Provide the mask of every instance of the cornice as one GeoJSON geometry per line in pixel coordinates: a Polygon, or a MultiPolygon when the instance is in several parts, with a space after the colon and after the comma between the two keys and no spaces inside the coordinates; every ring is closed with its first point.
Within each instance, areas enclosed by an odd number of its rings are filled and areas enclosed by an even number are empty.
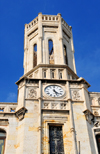
{"type": "MultiPolygon", "coordinates": [[[[27,78],[27,76],[33,72],[34,71],[41,67],[55,68],[65,68],[74,76],[78,79],[80,77],[76,76],[78,75],[74,73],[68,65],[64,65],[52,64],[38,64],[38,65],[25,74],[21,77],[20,78],[16,83],[17,85],[22,79],[27,78]]],[[[54,80],[55,80],[55,79],[54,78],[54,80]]]]}

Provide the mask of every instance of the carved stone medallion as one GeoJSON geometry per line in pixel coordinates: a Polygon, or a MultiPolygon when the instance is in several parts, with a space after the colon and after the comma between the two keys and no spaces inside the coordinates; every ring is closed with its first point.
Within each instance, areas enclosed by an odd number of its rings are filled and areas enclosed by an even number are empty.
{"type": "Polygon", "coordinates": [[[37,94],[37,91],[33,88],[29,89],[29,90],[28,94],[29,98],[36,98],[37,94]]]}
{"type": "Polygon", "coordinates": [[[80,94],[78,90],[73,90],[72,93],[72,99],[75,100],[80,100],[80,94]]]}

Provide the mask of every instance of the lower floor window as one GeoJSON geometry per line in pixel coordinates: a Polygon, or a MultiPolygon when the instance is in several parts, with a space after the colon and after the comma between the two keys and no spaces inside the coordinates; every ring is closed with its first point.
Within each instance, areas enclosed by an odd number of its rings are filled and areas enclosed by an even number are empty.
{"type": "Polygon", "coordinates": [[[100,154],[100,134],[99,134],[95,136],[97,137],[96,138],[98,150],[99,154],[100,154]]]}
{"type": "Polygon", "coordinates": [[[0,154],[3,154],[4,152],[4,144],[5,140],[4,139],[0,139],[0,154]]]}
{"type": "Polygon", "coordinates": [[[0,130],[0,154],[4,154],[4,148],[5,144],[6,132],[4,130],[0,130]]]}
{"type": "Polygon", "coordinates": [[[49,131],[50,145],[50,154],[64,154],[63,138],[62,127],[63,126],[49,126],[49,131]]]}

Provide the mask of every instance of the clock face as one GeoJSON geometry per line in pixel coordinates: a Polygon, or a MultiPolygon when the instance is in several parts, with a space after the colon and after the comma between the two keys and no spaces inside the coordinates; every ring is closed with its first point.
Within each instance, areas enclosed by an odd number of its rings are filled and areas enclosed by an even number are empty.
{"type": "Polygon", "coordinates": [[[62,97],[60,96],[64,95],[64,91],[60,86],[54,85],[49,85],[51,86],[47,86],[45,89],[45,93],[50,96],[53,97],[62,97]]]}

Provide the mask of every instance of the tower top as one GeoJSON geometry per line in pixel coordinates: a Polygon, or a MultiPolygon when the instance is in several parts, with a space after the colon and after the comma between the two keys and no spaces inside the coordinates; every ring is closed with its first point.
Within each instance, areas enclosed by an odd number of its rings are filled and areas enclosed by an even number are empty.
{"type": "MultiPolygon", "coordinates": [[[[27,24],[25,24],[24,43],[24,75],[33,71],[34,73],[32,74],[38,74],[40,75],[33,75],[36,79],[37,77],[41,78],[41,73],[38,73],[39,68],[43,69],[50,68],[56,72],[58,70],[56,69],[63,70],[64,70],[65,67],[69,68],[74,74],[76,74],[76,70],[74,56],[74,50],[72,32],[72,27],[67,24],[63,18],[62,18],[60,13],[59,13],[56,15],[44,15],[40,12],[37,17],[27,24]]],[[[51,78],[49,74],[47,79],[51,78]]]]}
{"type": "Polygon", "coordinates": [[[66,27],[70,34],[71,32],[72,27],[67,24],[67,23],[62,17],[61,13],[59,13],[56,15],[45,15],[41,13],[43,12],[39,12],[37,17],[30,22],[31,23],[25,24],[26,26],[27,31],[31,30],[33,26],[34,27],[37,23],[38,25],[38,20],[40,15],[42,19],[42,23],[45,24],[45,22],[48,22],[48,24],[56,23],[56,26],[58,21],[59,23],[61,17],[61,21],[61,22],[64,27],[66,27]]]}

